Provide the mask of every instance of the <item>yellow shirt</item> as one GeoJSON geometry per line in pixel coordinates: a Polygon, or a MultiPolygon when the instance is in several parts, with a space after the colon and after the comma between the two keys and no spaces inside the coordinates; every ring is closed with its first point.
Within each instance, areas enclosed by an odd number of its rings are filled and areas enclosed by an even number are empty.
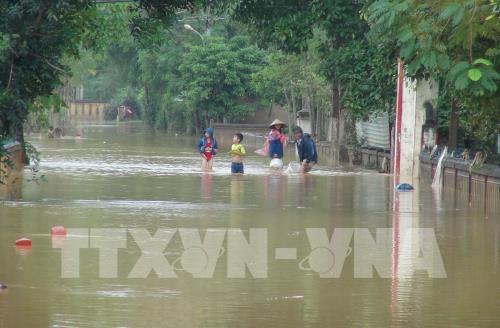
{"type": "Polygon", "coordinates": [[[241,144],[233,144],[231,148],[230,154],[234,156],[234,155],[238,155],[243,156],[241,155],[246,155],[246,151],[244,146],[241,144]]]}
{"type": "Polygon", "coordinates": [[[246,153],[246,151],[243,145],[239,144],[233,144],[231,148],[231,151],[229,152],[232,158],[232,162],[235,163],[242,163],[243,161],[243,157],[246,153]]]}

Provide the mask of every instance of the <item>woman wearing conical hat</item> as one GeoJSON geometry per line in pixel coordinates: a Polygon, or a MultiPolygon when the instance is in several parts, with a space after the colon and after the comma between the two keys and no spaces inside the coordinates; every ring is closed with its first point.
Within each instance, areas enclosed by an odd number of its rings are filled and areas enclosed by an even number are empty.
{"type": "Polygon", "coordinates": [[[272,159],[283,159],[283,150],[286,143],[286,136],[283,132],[283,128],[287,125],[278,119],[275,119],[270,125],[270,130],[268,134],[268,156],[272,159]]]}

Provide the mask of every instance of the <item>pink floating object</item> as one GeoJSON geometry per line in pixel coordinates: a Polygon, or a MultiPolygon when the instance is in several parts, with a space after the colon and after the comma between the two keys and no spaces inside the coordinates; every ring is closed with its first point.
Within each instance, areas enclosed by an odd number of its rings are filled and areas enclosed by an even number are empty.
{"type": "Polygon", "coordinates": [[[52,248],[62,248],[67,237],[66,235],[52,235],[52,248]]]}
{"type": "Polygon", "coordinates": [[[15,244],[17,245],[15,246],[32,246],[32,242],[31,239],[25,238],[21,238],[17,240],[16,240],[15,244]]]}
{"type": "Polygon", "coordinates": [[[51,234],[54,235],[60,235],[58,236],[66,235],[67,232],[65,227],[63,226],[55,226],[51,228],[51,234]]]}

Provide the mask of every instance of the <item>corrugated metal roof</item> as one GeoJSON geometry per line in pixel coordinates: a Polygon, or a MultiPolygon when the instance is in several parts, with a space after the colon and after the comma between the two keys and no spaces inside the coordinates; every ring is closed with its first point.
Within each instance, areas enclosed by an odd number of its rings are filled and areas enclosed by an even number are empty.
{"type": "Polygon", "coordinates": [[[388,113],[382,113],[372,117],[368,121],[364,122],[356,122],[356,130],[358,137],[363,138],[363,145],[369,147],[380,148],[388,150],[390,149],[390,135],[388,113]]]}

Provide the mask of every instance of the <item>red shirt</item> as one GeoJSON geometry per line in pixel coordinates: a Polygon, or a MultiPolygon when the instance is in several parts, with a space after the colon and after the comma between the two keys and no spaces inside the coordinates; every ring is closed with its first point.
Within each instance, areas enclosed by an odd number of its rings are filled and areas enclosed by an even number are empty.
{"type": "Polygon", "coordinates": [[[206,139],[205,149],[204,154],[207,160],[209,161],[211,160],[213,155],[212,151],[212,139],[206,139]],[[207,150],[207,148],[210,148],[210,150],[207,150]]]}

